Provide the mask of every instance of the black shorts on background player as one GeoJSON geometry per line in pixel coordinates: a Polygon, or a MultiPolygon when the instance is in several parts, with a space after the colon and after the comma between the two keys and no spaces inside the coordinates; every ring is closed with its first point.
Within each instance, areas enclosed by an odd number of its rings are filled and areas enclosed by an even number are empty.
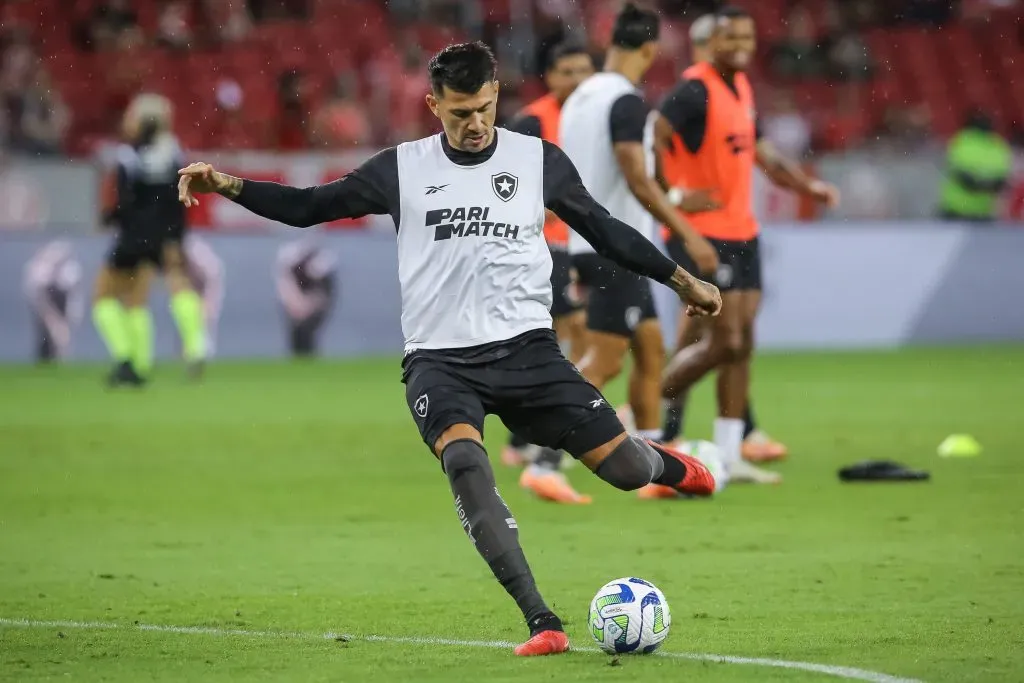
{"type": "Polygon", "coordinates": [[[720,266],[715,274],[701,273],[678,238],[672,237],[667,241],[666,246],[669,256],[685,269],[706,279],[710,279],[723,292],[729,291],[762,290],[761,264],[759,244],[759,237],[746,241],[723,240],[708,238],[709,243],[715,248],[719,256],[720,266]]]}
{"type": "Polygon", "coordinates": [[[496,414],[510,431],[537,445],[566,450],[576,458],[604,444],[623,432],[622,425],[599,391],[582,377],[562,353],[553,330],[534,330],[505,342],[460,350],[457,356],[451,351],[412,351],[403,361],[403,377],[408,405],[423,439],[430,449],[445,430],[456,424],[470,424],[482,434],[486,414],[496,414]]]}
{"type": "Polygon", "coordinates": [[[115,242],[108,256],[107,262],[110,267],[116,270],[134,270],[144,263],[150,264],[157,268],[162,268],[165,248],[176,245],[180,248],[182,238],[162,240],[132,240],[119,237],[115,242]]]}
{"type": "Polygon", "coordinates": [[[559,318],[579,310],[583,305],[573,297],[572,264],[572,259],[568,252],[562,249],[550,249],[553,264],[551,279],[553,301],[551,309],[552,318],[559,318]]]}
{"type": "Polygon", "coordinates": [[[623,268],[597,253],[584,253],[573,256],[573,264],[577,272],[579,284],[587,289],[587,326],[589,330],[631,337],[639,322],[657,317],[649,280],[623,268]]]}

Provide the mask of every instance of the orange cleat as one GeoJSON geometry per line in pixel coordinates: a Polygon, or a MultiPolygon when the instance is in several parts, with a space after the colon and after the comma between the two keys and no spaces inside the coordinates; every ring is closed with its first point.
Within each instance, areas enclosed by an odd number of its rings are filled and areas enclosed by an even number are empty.
{"type": "Polygon", "coordinates": [[[543,656],[563,653],[569,650],[570,644],[566,632],[554,630],[544,630],[532,636],[529,640],[515,648],[514,653],[518,656],[543,656]]]}
{"type": "Polygon", "coordinates": [[[663,445],[648,441],[652,447],[680,460],[686,468],[686,473],[682,481],[674,486],[675,490],[684,495],[703,497],[711,496],[715,492],[716,484],[714,476],[706,466],[698,459],[676,450],[668,448],[663,445]]]}
{"type": "Polygon", "coordinates": [[[676,498],[680,495],[674,488],[658,484],[651,483],[641,488],[637,492],[638,498],[646,500],[672,498],[676,498]]]}
{"type": "Polygon", "coordinates": [[[563,474],[556,471],[546,471],[539,473],[532,467],[527,467],[521,475],[519,483],[521,487],[530,491],[543,500],[565,504],[589,504],[593,499],[589,496],[576,492],[563,474]]]}
{"type": "Polygon", "coordinates": [[[741,452],[742,458],[750,462],[769,462],[784,459],[788,453],[787,447],[783,444],[774,440],[763,432],[758,430],[753,432],[743,441],[741,452]]]}

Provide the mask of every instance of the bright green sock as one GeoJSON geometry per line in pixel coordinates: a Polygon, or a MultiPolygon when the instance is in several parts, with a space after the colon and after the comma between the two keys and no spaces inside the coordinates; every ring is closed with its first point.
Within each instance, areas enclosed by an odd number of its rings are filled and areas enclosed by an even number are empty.
{"type": "Polygon", "coordinates": [[[152,370],[154,353],[153,347],[154,343],[153,338],[154,334],[152,316],[148,308],[144,307],[129,308],[128,315],[128,322],[133,336],[132,362],[135,370],[144,376],[152,370]]]}
{"type": "Polygon", "coordinates": [[[202,303],[197,293],[191,290],[183,290],[172,296],[170,305],[171,311],[180,335],[184,356],[187,361],[195,361],[205,358],[206,352],[206,334],[202,303]]]}
{"type": "Polygon", "coordinates": [[[125,310],[115,298],[105,298],[95,302],[92,311],[92,316],[95,327],[103,340],[112,358],[118,362],[124,362],[130,360],[132,345],[131,335],[127,323],[125,310]]]}

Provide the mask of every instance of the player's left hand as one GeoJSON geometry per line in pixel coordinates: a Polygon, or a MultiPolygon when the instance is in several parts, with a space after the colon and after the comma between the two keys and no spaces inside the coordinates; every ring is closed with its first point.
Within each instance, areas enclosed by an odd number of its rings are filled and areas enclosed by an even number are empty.
{"type": "Polygon", "coordinates": [[[808,189],[810,196],[817,201],[824,204],[829,208],[834,208],[839,205],[840,199],[840,192],[838,188],[831,183],[820,180],[814,180],[809,184],[808,189]]]}

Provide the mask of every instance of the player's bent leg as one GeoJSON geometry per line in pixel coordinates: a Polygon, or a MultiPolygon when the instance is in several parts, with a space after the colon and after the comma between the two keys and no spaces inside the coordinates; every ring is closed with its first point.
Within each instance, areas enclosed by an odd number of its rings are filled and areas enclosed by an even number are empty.
{"type": "Polygon", "coordinates": [[[185,262],[179,242],[169,242],[163,245],[162,259],[165,277],[170,294],[170,309],[181,339],[183,354],[189,366],[189,374],[197,378],[202,373],[202,366],[207,354],[206,343],[207,335],[202,300],[193,288],[185,270],[185,262]]]}
{"type": "Polygon", "coordinates": [[[621,490],[640,490],[653,483],[670,489],[674,492],[694,496],[709,496],[715,491],[715,480],[711,472],[697,459],[639,437],[629,435],[624,432],[604,444],[581,455],[579,459],[601,479],[621,490]]]}
{"type": "Polygon", "coordinates": [[[635,329],[631,347],[634,361],[630,379],[629,392],[630,404],[638,433],[647,439],[657,439],[661,437],[660,419],[661,395],[661,379],[664,363],[664,346],[661,328],[658,319],[652,317],[640,322],[635,329]]]}
{"type": "Polygon", "coordinates": [[[93,322],[111,357],[118,365],[130,361],[131,342],[125,318],[125,312],[121,302],[118,298],[117,277],[116,271],[108,266],[101,269],[96,278],[94,286],[92,316],[93,322]]]}
{"type": "Polygon", "coordinates": [[[662,396],[671,400],[686,392],[706,375],[709,371],[739,358],[742,351],[743,342],[740,292],[732,290],[722,293],[723,304],[720,315],[710,320],[706,328],[706,332],[699,341],[678,351],[665,368],[662,379],[662,396]]]}
{"type": "Polygon", "coordinates": [[[589,330],[587,348],[583,357],[578,364],[578,369],[585,379],[599,389],[616,377],[620,374],[623,366],[624,357],[630,346],[630,337],[601,331],[589,330]]]}
{"type": "Polygon", "coordinates": [[[154,333],[152,316],[148,306],[150,287],[154,274],[153,268],[148,265],[141,265],[132,275],[122,296],[127,312],[127,322],[132,341],[131,364],[143,378],[151,372],[154,358],[154,333]]]}
{"type": "MultiPolygon", "coordinates": [[[[685,406],[688,392],[683,391],[672,399],[665,399],[662,433],[660,440],[663,443],[671,443],[677,440],[683,432],[685,406]]],[[[704,319],[694,318],[681,314],[678,319],[676,344],[675,349],[679,351],[697,343],[701,340],[706,326],[704,319]]]]}
{"type": "Polygon", "coordinates": [[[723,462],[731,482],[773,484],[781,482],[780,474],[753,466],[741,458],[744,432],[744,415],[749,394],[749,381],[750,357],[752,352],[754,321],[760,300],[760,290],[748,289],[739,291],[739,315],[729,319],[730,362],[720,369],[718,387],[719,417],[714,424],[714,438],[723,458],[723,462]]]}
{"type": "Polygon", "coordinates": [[[582,359],[587,344],[586,315],[584,309],[579,309],[553,319],[553,326],[564,354],[569,361],[577,364],[582,359]]]}
{"type": "Polygon", "coordinates": [[[540,594],[518,539],[518,527],[512,514],[498,493],[492,469],[485,450],[479,440],[481,435],[473,425],[457,424],[446,429],[435,443],[435,451],[449,480],[457,514],[464,530],[497,579],[521,609],[530,631],[531,639],[514,650],[518,655],[543,655],[564,652],[569,646],[561,621],[546,605],[540,594]]]}

